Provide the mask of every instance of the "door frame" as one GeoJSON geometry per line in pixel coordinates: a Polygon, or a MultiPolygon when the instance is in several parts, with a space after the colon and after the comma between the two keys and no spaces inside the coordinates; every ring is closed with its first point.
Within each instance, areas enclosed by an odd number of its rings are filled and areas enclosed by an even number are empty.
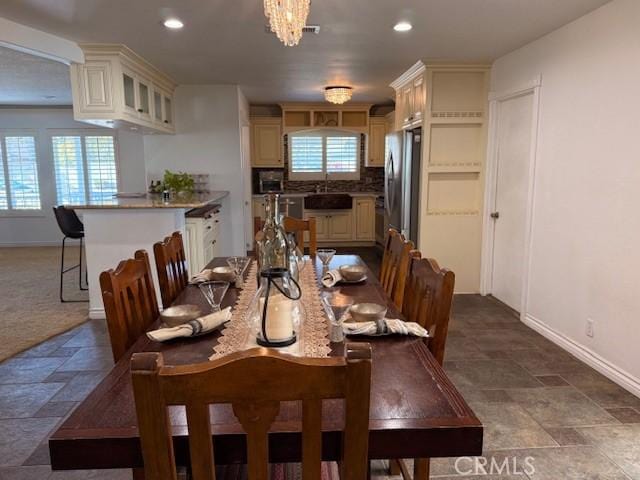
{"type": "Polygon", "coordinates": [[[542,79],[539,75],[528,83],[517,88],[500,92],[490,92],[489,97],[489,120],[488,131],[487,164],[486,170],[482,238],[480,291],[482,295],[492,294],[495,223],[490,214],[495,206],[498,175],[498,144],[499,106],[502,102],[525,95],[532,94],[531,144],[529,154],[529,163],[527,185],[527,197],[524,239],[524,247],[520,307],[520,318],[525,319],[527,308],[534,206],[535,178],[538,144],[540,101],[540,91],[542,84],[542,79]]]}

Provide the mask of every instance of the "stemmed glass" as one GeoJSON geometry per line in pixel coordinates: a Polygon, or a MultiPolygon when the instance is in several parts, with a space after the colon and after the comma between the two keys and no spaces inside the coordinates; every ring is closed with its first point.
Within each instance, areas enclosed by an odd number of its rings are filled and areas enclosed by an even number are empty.
{"type": "Polygon", "coordinates": [[[328,270],[329,264],[333,257],[336,253],[336,249],[317,249],[316,254],[321,261],[323,266],[323,270],[328,270]]]}
{"type": "Polygon", "coordinates": [[[199,289],[211,307],[212,312],[217,312],[221,310],[220,305],[229,287],[229,282],[219,281],[208,281],[199,284],[199,289]]]}
{"type": "Polygon", "coordinates": [[[331,324],[330,339],[331,342],[342,342],[344,339],[344,335],[342,326],[346,312],[349,310],[354,303],[353,298],[345,295],[341,294],[339,289],[335,290],[333,290],[323,292],[321,296],[323,305],[331,324]]]}
{"type": "Polygon", "coordinates": [[[234,273],[235,277],[235,288],[242,288],[243,280],[243,273],[249,260],[249,257],[234,256],[227,259],[227,263],[234,273]]]}

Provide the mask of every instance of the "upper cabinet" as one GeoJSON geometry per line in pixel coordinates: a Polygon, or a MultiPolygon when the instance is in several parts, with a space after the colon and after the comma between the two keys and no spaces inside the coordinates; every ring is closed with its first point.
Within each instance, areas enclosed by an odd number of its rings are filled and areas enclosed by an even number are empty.
{"type": "Polygon", "coordinates": [[[124,45],[109,45],[85,44],[81,46],[85,55],[85,64],[71,64],[71,82],[73,98],[74,119],[112,128],[138,129],[143,133],[175,133],[173,109],[173,94],[177,84],[167,76],[124,45]]]}
{"type": "Polygon", "coordinates": [[[366,167],[384,167],[385,159],[385,138],[387,131],[387,123],[385,117],[370,117],[369,122],[368,149],[367,148],[366,167]]]}
{"type": "Polygon", "coordinates": [[[290,103],[280,105],[283,113],[282,124],[284,134],[307,129],[342,129],[365,134],[369,134],[369,116],[370,104],[364,104],[334,105],[325,103],[317,104],[290,103]]]}
{"type": "Polygon", "coordinates": [[[396,90],[396,102],[395,129],[397,130],[413,128],[421,125],[424,115],[426,104],[425,74],[426,68],[422,62],[418,62],[410,69],[390,85],[396,90]]]}
{"type": "Polygon", "coordinates": [[[252,147],[251,154],[251,165],[254,167],[271,167],[282,168],[284,165],[282,151],[282,145],[283,141],[282,132],[282,119],[279,117],[251,117],[251,143],[252,147]]]}

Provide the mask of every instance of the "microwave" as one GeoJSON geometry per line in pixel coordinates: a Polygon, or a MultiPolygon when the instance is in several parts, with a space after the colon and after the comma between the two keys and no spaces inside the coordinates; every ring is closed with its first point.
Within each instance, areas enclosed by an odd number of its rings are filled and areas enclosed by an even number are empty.
{"type": "Polygon", "coordinates": [[[259,193],[263,194],[270,193],[282,193],[284,189],[283,186],[283,178],[284,176],[282,171],[260,171],[259,174],[259,193]]]}

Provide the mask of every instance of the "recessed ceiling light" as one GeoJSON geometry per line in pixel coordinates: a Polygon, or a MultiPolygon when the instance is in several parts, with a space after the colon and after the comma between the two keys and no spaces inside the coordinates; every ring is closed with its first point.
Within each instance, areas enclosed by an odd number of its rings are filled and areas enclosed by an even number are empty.
{"type": "Polygon", "coordinates": [[[44,98],[43,99],[51,100],[57,98],[55,95],[46,95],[42,97],[44,98]]]}
{"type": "Polygon", "coordinates": [[[184,26],[183,22],[176,18],[170,18],[166,20],[163,22],[164,26],[170,29],[180,29],[184,26]]]}
{"type": "Polygon", "coordinates": [[[408,22],[404,21],[400,21],[402,22],[399,22],[393,27],[395,31],[400,32],[406,32],[411,30],[412,29],[412,25],[408,22]]]}

